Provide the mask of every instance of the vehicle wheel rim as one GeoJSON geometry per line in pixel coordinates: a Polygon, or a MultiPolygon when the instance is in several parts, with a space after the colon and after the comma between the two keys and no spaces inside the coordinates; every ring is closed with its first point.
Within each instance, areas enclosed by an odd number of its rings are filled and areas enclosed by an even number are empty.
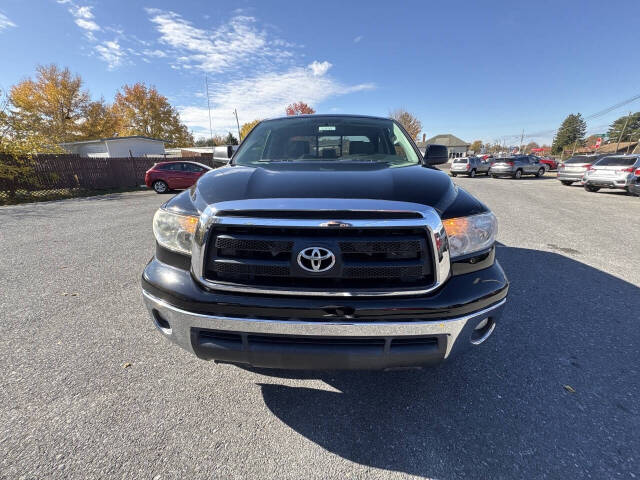
{"type": "Polygon", "coordinates": [[[155,185],[155,190],[160,193],[162,193],[166,191],[166,185],[162,182],[157,182],[155,185]]]}
{"type": "Polygon", "coordinates": [[[515,178],[520,178],[521,176],[521,172],[519,171],[517,171],[515,175],[517,177],[515,178]]]}
{"type": "Polygon", "coordinates": [[[474,171],[476,170],[472,170],[470,173],[470,175],[472,178],[475,177],[476,172],[474,171]]]}

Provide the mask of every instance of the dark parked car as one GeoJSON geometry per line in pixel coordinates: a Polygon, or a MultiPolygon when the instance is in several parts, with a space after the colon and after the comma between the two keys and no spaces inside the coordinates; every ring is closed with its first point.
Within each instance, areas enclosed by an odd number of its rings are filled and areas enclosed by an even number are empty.
{"type": "Polygon", "coordinates": [[[211,170],[211,167],[196,162],[182,161],[169,161],[157,163],[145,173],[145,183],[149,188],[153,188],[158,193],[165,193],[171,190],[185,189],[191,187],[202,175],[211,170]]]}
{"type": "Polygon", "coordinates": [[[447,147],[428,144],[424,157],[399,123],[387,118],[341,115],[304,115],[261,121],[244,140],[228,166],[216,169],[199,180],[193,189],[174,196],[155,213],[153,225],[157,251],[142,275],[143,297],[154,324],[163,336],[201,358],[260,367],[311,369],[382,369],[432,365],[485,341],[498,325],[508,290],[508,281],[495,256],[496,217],[483,203],[453,183],[449,176],[432,165],[447,163],[447,147]]]}
{"type": "Polygon", "coordinates": [[[463,175],[467,175],[472,178],[476,176],[476,174],[483,173],[487,176],[491,165],[490,162],[479,157],[464,157],[454,159],[451,166],[450,172],[453,177],[459,174],[463,175]]]}
{"type": "Polygon", "coordinates": [[[631,195],[640,196],[640,168],[633,173],[635,173],[635,177],[628,187],[628,190],[631,195]]]}
{"type": "Polygon", "coordinates": [[[525,175],[535,175],[537,178],[543,176],[546,171],[546,169],[544,165],[540,163],[538,158],[534,156],[518,156],[495,159],[490,168],[490,173],[493,178],[502,177],[510,177],[518,179],[525,175]]]}

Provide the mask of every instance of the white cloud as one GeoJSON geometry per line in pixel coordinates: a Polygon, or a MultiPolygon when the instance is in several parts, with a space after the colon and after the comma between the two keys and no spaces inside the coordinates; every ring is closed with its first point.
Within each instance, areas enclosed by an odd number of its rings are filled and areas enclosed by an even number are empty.
{"type": "Polygon", "coordinates": [[[251,62],[258,68],[264,68],[266,64],[275,60],[291,57],[293,55],[286,49],[291,45],[277,40],[269,41],[266,32],[256,28],[256,21],[253,17],[237,15],[214,30],[207,30],[196,27],[177,13],[155,9],[146,9],[159,34],[161,42],[177,50],[178,65],[185,69],[196,68],[212,73],[216,73],[236,69],[239,65],[251,62]]]}
{"type": "Polygon", "coordinates": [[[151,57],[162,58],[166,57],[168,55],[163,51],[158,49],[154,50],[146,49],[142,51],[142,54],[147,57],[151,57]]]}
{"type": "Polygon", "coordinates": [[[71,6],[67,9],[75,19],[75,23],[82,29],[86,30],[90,39],[95,39],[91,33],[96,31],[100,31],[101,27],[94,21],[94,15],[92,12],[92,6],[81,6],[77,5],[72,2],[66,2],[71,6]]]}
{"type": "Polygon", "coordinates": [[[108,68],[111,70],[121,65],[125,56],[125,54],[117,40],[111,41],[106,41],[95,47],[96,53],[97,51],[99,57],[108,64],[108,68]]]}
{"type": "MultiPolygon", "coordinates": [[[[308,67],[295,67],[280,73],[274,72],[237,80],[224,84],[215,84],[210,86],[210,96],[212,104],[212,118],[215,132],[224,133],[236,130],[233,110],[237,108],[241,123],[285,114],[285,106],[293,102],[302,101],[314,106],[331,97],[374,88],[373,84],[363,84],[347,86],[326,75],[327,67],[320,74],[311,67],[315,64],[323,65],[329,62],[314,62],[308,67]]],[[[197,134],[208,135],[208,108],[192,106],[184,106],[179,108],[182,121],[197,134]]]]}
{"type": "Polygon", "coordinates": [[[364,37],[361,35],[358,36],[353,39],[354,44],[355,43],[359,43],[364,37]]]}
{"type": "Polygon", "coordinates": [[[92,12],[91,13],[92,7],[88,6],[79,6],[74,8],[76,9],[72,10],[71,10],[73,15],[77,18],[91,19],[95,17],[94,16],[92,12]]]}
{"type": "Polygon", "coordinates": [[[97,31],[101,30],[101,28],[98,24],[91,20],[87,20],[82,18],[79,18],[75,20],[75,22],[79,27],[85,30],[92,31],[97,31]]]}
{"type": "Polygon", "coordinates": [[[316,61],[315,61],[308,65],[308,66],[311,70],[314,76],[321,76],[327,73],[330,67],[331,69],[332,64],[327,61],[320,62],[316,61]]]}
{"type": "Polygon", "coordinates": [[[1,13],[0,14],[0,32],[8,28],[14,27],[18,26],[13,22],[5,15],[1,13]]]}

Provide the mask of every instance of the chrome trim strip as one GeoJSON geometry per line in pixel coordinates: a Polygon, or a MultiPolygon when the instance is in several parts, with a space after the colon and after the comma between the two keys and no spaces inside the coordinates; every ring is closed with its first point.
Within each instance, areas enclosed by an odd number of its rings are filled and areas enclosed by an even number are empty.
{"type": "Polygon", "coordinates": [[[301,198],[267,198],[220,202],[208,206],[201,215],[194,236],[192,251],[192,272],[196,280],[202,285],[213,290],[273,295],[318,296],[334,297],[422,295],[438,289],[450,276],[450,255],[448,245],[441,249],[442,258],[439,258],[436,236],[445,230],[436,210],[428,206],[414,203],[371,199],[301,198]],[[291,290],[286,288],[270,287],[266,288],[215,282],[204,278],[205,253],[212,224],[249,226],[331,228],[327,223],[332,221],[331,212],[336,210],[380,212],[406,212],[419,213],[422,218],[408,219],[385,219],[381,220],[361,219],[348,220],[349,226],[339,228],[376,228],[425,227],[430,235],[434,254],[433,263],[435,282],[427,287],[419,288],[402,288],[392,291],[385,289],[357,289],[342,291],[307,289],[291,290]],[[323,219],[284,219],[256,218],[236,216],[216,216],[217,211],[233,211],[254,210],[327,211],[327,217],[323,219]]]}
{"type": "Polygon", "coordinates": [[[191,327],[247,333],[292,335],[299,336],[370,336],[374,337],[407,336],[448,335],[452,338],[447,343],[446,359],[449,354],[458,336],[469,320],[486,315],[506,304],[506,298],[488,307],[463,316],[427,321],[397,322],[332,322],[292,320],[275,320],[251,318],[224,317],[190,312],[174,306],[150,294],[143,290],[143,297],[146,305],[152,315],[154,309],[159,311],[170,323],[174,331],[178,330],[188,340],[191,327]]]}

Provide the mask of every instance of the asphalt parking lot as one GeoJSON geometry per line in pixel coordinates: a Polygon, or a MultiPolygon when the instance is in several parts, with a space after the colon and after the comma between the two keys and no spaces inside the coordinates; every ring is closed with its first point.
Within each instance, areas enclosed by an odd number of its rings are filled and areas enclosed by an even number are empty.
{"type": "Polygon", "coordinates": [[[504,317],[490,341],[463,357],[429,370],[396,372],[261,372],[204,362],[171,345],[155,331],[142,304],[138,277],[153,251],[151,215],[167,197],[141,192],[0,208],[0,352],[0,478],[386,478],[636,478],[640,476],[640,248],[640,199],[615,192],[588,193],[579,187],[564,187],[551,177],[519,180],[457,177],[455,181],[490,205],[500,221],[498,257],[512,283],[504,317]]]}

